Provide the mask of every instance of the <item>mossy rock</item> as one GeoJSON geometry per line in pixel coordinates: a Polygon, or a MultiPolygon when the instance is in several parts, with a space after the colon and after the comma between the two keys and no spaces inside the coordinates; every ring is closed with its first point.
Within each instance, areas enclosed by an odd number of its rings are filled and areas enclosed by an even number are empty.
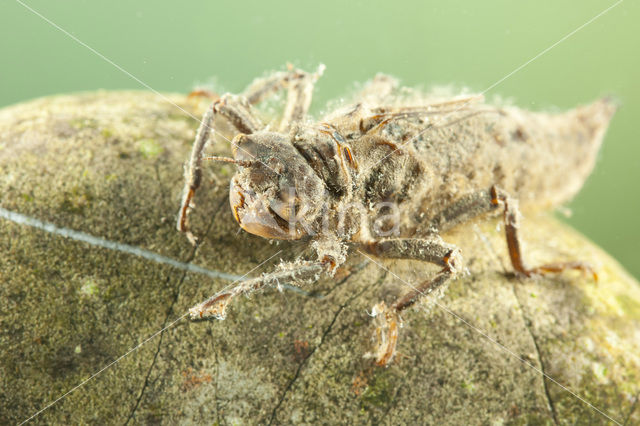
{"type": "MultiPolygon", "coordinates": [[[[7,108],[0,112],[0,308],[0,424],[24,421],[84,381],[90,379],[31,420],[37,423],[105,424],[140,423],[294,424],[303,423],[409,424],[420,423],[480,424],[497,423],[608,423],[595,407],[621,423],[640,423],[637,399],[640,388],[640,287],[616,262],[590,242],[550,216],[526,216],[522,231],[528,263],[580,259],[598,266],[600,281],[574,271],[527,281],[510,277],[503,234],[493,221],[469,225],[445,237],[462,248],[470,272],[451,283],[438,305],[406,312],[396,360],[387,368],[373,367],[364,354],[372,349],[372,324],[367,312],[375,303],[403,290],[402,282],[355,252],[334,279],[323,279],[304,293],[271,290],[234,302],[225,322],[190,322],[184,317],[189,307],[228,285],[230,281],[178,268],[105,243],[111,241],[212,270],[241,276],[271,256],[275,257],[250,275],[271,270],[278,259],[293,259],[306,248],[305,243],[272,243],[238,230],[227,202],[231,165],[210,164],[191,222],[202,244],[195,248],[174,228],[183,184],[183,168],[198,122],[158,96],[140,92],[96,93],[46,98],[7,108]],[[101,238],[102,246],[75,239],[68,229],[101,238]],[[55,229],[38,222],[20,223],[11,212],[54,225],[55,229]],[[576,395],[541,375],[542,371],[576,395]]],[[[405,261],[381,261],[403,279],[416,283],[438,269],[430,265],[405,261]]],[[[169,100],[199,118],[206,103],[171,95],[169,100]]],[[[210,152],[229,151],[224,141],[213,141],[210,152]]]]}

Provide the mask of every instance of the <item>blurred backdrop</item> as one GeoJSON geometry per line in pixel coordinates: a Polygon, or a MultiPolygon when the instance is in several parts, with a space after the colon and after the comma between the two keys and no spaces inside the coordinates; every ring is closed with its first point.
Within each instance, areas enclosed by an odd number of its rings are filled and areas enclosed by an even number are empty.
{"type": "MultiPolygon", "coordinates": [[[[267,70],[281,69],[287,61],[306,69],[314,69],[320,61],[328,66],[315,94],[315,112],[327,101],[352,89],[354,81],[364,81],[378,72],[391,73],[407,85],[453,85],[483,91],[615,3],[611,0],[589,0],[558,2],[467,1],[281,1],[223,2],[150,0],[98,2],[87,0],[48,1],[44,0],[23,0],[25,4],[157,90],[187,92],[199,83],[217,81],[217,87],[235,92],[267,70]]],[[[569,108],[612,93],[622,104],[610,127],[595,171],[577,198],[569,205],[573,214],[567,221],[606,249],[636,276],[640,277],[640,145],[634,125],[640,125],[640,57],[639,2],[629,0],[622,2],[491,89],[486,95],[512,98],[519,107],[542,110],[569,108]]],[[[145,89],[139,83],[14,0],[0,1],[0,107],[49,94],[105,89],[145,89]]]]}

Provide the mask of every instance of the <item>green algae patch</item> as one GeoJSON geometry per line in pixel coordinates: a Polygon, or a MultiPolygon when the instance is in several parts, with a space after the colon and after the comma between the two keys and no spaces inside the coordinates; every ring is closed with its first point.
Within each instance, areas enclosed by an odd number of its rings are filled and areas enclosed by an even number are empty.
{"type": "Polygon", "coordinates": [[[98,284],[95,281],[91,280],[87,280],[82,286],[79,290],[79,291],[82,295],[89,296],[93,296],[97,294],[99,290],[98,284]]]}
{"type": "Polygon", "coordinates": [[[146,139],[143,139],[136,142],[135,144],[138,150],[143,156],[145,158],[150,159],[158,157],[164,150],[160,143],[157,140],[150,138],[146,139]]]}
{"type": "MultiPolygon", "coordinates": [[[[59,205],[59,209],[65,213],[74,214],[84,214],[86,208],[94,201],[94,195],[89,188],[78,185],[74,185],[70,190],[66,191],[62,194],[62,200],[59,205]]],[[[85,178],[84,174],[82,177],[85,178]]]]}
{"type": "MultiPolygon", "coordinates": [[[[230,283],[123,251],[118,243],[214,271],[243,275],[274,254],[275,258],[250,274],[268,272],[280,258],[293,260],[304,248],[304,243],[273,243],[240,231],[228,207],[228,181],[235,170],[227,165],[208,165],[190,222],[202,243],[196,249],[174,228],[183,185],[183,164],[188,157],[198,123],[154,95],[142,92],[102,92],[40,99],[0,110],[0,208],[47,224],[36,227],[2,216],[0,229],[0,424],[18,424],[119,358],[117,362],[37,416],[41,424],[137,424],[553,424],[607,424],[608,418],[547,378],[551,377],[618,422],[639,424],[640,361],[637,335],[640,328],[640,287],[615,261],[573,230],[545,215],[527,214],[521,230],[527,258],[540,262],[580,259],[599,266],[600,282],[574,271],[533,280],[517,280],[504,273],[508,260],[503,235],[492,221],[461,228],[443,237],[462,248],[470,272],[453,281],[438,301],[404,312],[397,357],[387,369],[379,369],[364,355],[374,349],[370,307],[405,290],[400,281],[354,252],[337,279],[323,279],[307,289],[320,298],[274,289],[234,302],[225,322],[190,322],[181,317],[192,306],[230,283]],[[81,241],[66,231],[74,231],[88,237],[81,241]]],[[[385,261],[385,266],[413,284],[438,269],[418,262],[385,261]]],[[[173,102],[198,117],[204,107],[178,95],[168,95],[173,102]]],[[[214,138],[208,148],[213,155],[229,155],[230,147],[222,138],[214,138]]]]}
{"type": "Polygon", "coordinates": [[[636,300],[630,298],[624,294],[619,294],[616,296],[616,300],[623,311],[625,316],[631,317],[640,320],[640,303],[636,300]]]}
{"type": "Polygon", "coordinates": [[[362,394],[361,399],[363,409],[368,410],[372,408],[372,407],[379,408],[385,407],[391,403],[393,399],[393,387],[387,377],[389,375],[381,372],[380,374],[376,374],[371,382],[366,388],[362,394]]]}

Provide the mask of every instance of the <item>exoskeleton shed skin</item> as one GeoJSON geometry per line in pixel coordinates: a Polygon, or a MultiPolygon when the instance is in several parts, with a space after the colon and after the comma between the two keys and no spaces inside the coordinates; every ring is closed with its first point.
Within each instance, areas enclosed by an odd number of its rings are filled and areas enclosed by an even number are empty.
{"type": "Polygon", "coordinates": [[[324,69],[311,74],[293,68],[258,81],[239,97],[228,94],[213,102],[198,131],[186,175],[185,193],[178,220],[178,228],[195,241],[187,226],[187,212],[200,180],[203,155],[213,117],[219,113],[239,132],[232,142],[234,158],[210,157],[239,166],[230,184],[230,204],[236,220],[245,231],[270,239],[294,240],[308,238],[316,258],[280,264],[275,272],[247,281],[215,295],[190,309],[191,319],[224,318],[227,304],[239,294],[249,294],[284,280],[300,284],[316,281],[323,272],[331,277],[344,262],[352,245],[368,259],[370,255],[391,259],[414,259],[440,266],[440,271],[411,289],[390,305],[380,301],[371,311],[376,323],[377,346],[372,355],[377,366],[387,366],[394,357],[402,312],[429,294],[442,294],[449,282],[465,269],[461,250],[440,236],[457,225],[502,212],[508,254],[515,273],[524,278],[578,269],[598,279],[592,265],[579,261],[553,261],[532,267],[525,262],[519,234],[520,206],[529,211],[555,208],[577,194],[593,168],[608,124],[617,107],[608,98],[562,113],[531,112],[510,106],[493,106],[485,103],[482,95],[440,99],[409,89],[399,90],[396,80],[379,74],[364,87],[358,98],[315,122],[307,117],[313,85],[324,69]],[[287,102],[278,132],[260,122],[252,106],[273,91],[288,89],[287,102]]]}

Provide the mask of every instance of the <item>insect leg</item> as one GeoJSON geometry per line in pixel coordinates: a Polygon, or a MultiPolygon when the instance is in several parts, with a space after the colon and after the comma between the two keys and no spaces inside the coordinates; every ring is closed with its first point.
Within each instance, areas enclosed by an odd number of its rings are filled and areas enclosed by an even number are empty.
{"type": "Polygon", "coordinates": [[[494,186],[488,190],[481,191],[462,198],[436,216],[431,223],[440,233],[480,215],[502,207],[506,238],[511,264],[516,272],[528,277],[534,275],[550,273],[558,273],[568,269],[579,270],[589,273],[597,280],[597,276],[590,265],[578,261],[546,264],[532,268],[526,266],[522,256],[518,232],[520,216],[516,199],[512,198],[504,191],[494,186]]]}
{"type": "Polygon", "coordinates": [[[310,106],[313,88],[316,81],[322,74],[324,70],[324,65],[321,65],[315,73],[308,73],[304,71],[291,68],[289,71],[276,73],[267,78],[257,80],[245,91],[244,95],[250,104],[257,104],[271,95],[281,90],[287,89],[288,93],[287,100],[284,110],[283,118],[280,125],[280,131],[285,132],[289,130],[292,125],[304,119],[310,106]]]}
{"type": "Polygon", "coordinates": [[[378,366],[387,366],[395,354],[400,320],[400,313],[417,302],[420,298],[431,293],[439,288],[457,274],[462,264],[462,258],[459,251],[455,246],[445,243],[438,236],[427,239],[417,238],[401,238],[380,240],[367,244],[366,249],[379,257],[422,260],[442,266],[442,270],[432,278],[420,284],[388,306],[383,301],[373,307],[372,315],[376,318],[378,343],[375,355],[375,361],[378,366]]]}
{"type": "Polygon", "coordinates": [[[187,96],[188,99],[190,99],[202,97],[206,98],[212,101],[219,99],[219,95],[211,91],[204,89],[197,89],[199,90],[194,90],[190,92],[187,96]]]}
{"type": "Polygon", "coordinates": [[[211,104],[203,116],[193,145],[189,163],[185,170],[185,185],[182,202],[177,223],[177,229],[185,233],[190,241],[195,244],[196,238],[188,229],[187,220],[193,197],[201,182],[202,174],[201,167],[205,145],[209,140],[215,118],[218,114],[223,117],[239,132],[247,134],[253,133],[263,127],[262,123],[253,115],[248,104],[240,97],[226,94],[211,104]]]}
{"type": "Polygon", "coordinates": [[[279,131],[286,132],[295,124],[303,120],[306,116],[311,103],[312,94],[316,78],[312,75],[307,74],[303,77],[289,82],[287,99],[279,131]]]}
{"type": "Polygon", "coordinates": [[[288,71],[282,72],[277,72],[268,77],[255,80],[243,93],[249,104],[254,105],[262,101],[277,92],[288,88],[290,82],[303,79],[311,79],[312,85],[321,76],[324,70],[324,65],[321,65],[315,73],[311,74],[301,70],[290,67],[288,71]]]}
{"type": "Polygon", "coordinates": [[[316,281],[321,273],[327,268],[323,262],[309,261],[295,262],[281,264],[276,271],[262,276],[244,281],[232,288],[218,293],[205,301],[193,307],[189,311],[191,320],[208,319],[212,318],[222,320],[226,318],[226,308],[232,299],[240,294],[249,295],[268,286],[277,286],[280,284],[288,283],[301,284],[316,281]]]}

